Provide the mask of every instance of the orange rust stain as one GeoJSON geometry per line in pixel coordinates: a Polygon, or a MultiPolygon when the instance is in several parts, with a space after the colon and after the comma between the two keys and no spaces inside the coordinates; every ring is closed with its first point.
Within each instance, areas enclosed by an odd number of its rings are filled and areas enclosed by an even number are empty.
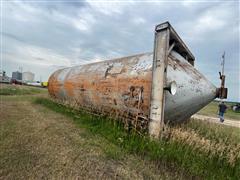
{"type": "Polygon", "coordinates": [[[57,97],[57,93],[60,91],[60,87],[61,87],[60,83],[57,79],[55,75],[52,75],[49,79],[48,89],[49,93],[52,97],[57,97]]]}
{"type": "Polygon", "coordinates": [[[91,69],[96,65],[91,64],[85,65],[80,68],[78,72],[77,69],[70,69],[69,73],[66,76],[63,81],[59,82],[58,77],[61,70],[57,71],[50,77],[49,82],[49,93],[54,97],[77,102],[79,106],[93,109],[94,111],[105,112],[112,114],[122,114],[119,116],[126,116],[129,114],[136,115],[140,113],[145,116],[148,116],[149,110],[151,89],[152,73],[151,69],[144,71],[131,73],[132,67],[138,63],[138,59],[136,58],[130,61],[129,62],[127,58],[118,60],[108,61],[108,63],[112,62],[116,63],[120,63],[123,65],[116,67],[115,70],[111,69],[111,65],[107,66],[103,63],[99,63],[99,65],[104,65],[100,69],[95,71],[91,69]],[[60,92],[64,91],[64,93],[60,92]]]}
{"type": "Polygon", "coordinates": [[[74,81],[65,81],[63,85],[64,89],[67,93],[68,98],[69,97],[72,97],[74,94],[74,81]]]}
{"type": "Polygon", "coordinates": [[[97,109],[104,109],[104,108],[108,111],[114,109],[116,112],[130,110],[134,115],[138,110],[138,104],[139,88],[143,89],[140,110],[144,115],[148,115],[149,106],[150,102],[151,82],[151,76],[152,74],[150,70],[147,74],[136,76],[131,76],[124,74],[120,74],[113,76],[108,76],[107,78],[94,74],[81,74],[68,77],[64,81],[62,86],[60,84],[57,80],[57,74],[52,76],[49,80],[49,90],[50,94],[54,94],[56,97],[62,87],[62,88],[66,91],[68,96],[74,99],[83,106],[90,107],[97,109]],[[131,87],[137,88],[131,96],[131,87]]]}

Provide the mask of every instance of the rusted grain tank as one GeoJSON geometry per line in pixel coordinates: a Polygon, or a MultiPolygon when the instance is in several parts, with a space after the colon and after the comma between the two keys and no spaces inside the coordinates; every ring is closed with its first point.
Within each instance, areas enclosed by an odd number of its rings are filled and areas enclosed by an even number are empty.
{"type": "MultiPolygon", "coordinates": [[[[58,99],[69,103],[78,107],[89,109],[90,111],[107,114],[122,119],[132,119],[141,125],[148,122],[151,105],[153,72],[154,60],[153,53],[146,53],[137,55],[110,60],[99,62],[73,67],[61,69],[53,73],[49,79],[48,89],[51,96],[58,99]]],[[[193,114],[210,102],[216,97],[216,87],[211,83],[198,71],[194,68],[193,63],[194,58],[189,58],[191,54],[187,58],[182,56],[187,54],[182,44],[178,42],[178,46],[170,49],[167,56],[167,66],[165,83],[166,87],[161,87],[170,90],[165,92],[164,122],[168,121],[173,122],[182,121],[189,118],[193,114]],[[168,88],[171,83],[177,87],[172,86],[168,88]]],[[[174,36],[169,39],[170,44],[174,41],[181,41],[174,36]]]]}
{"type": "MultiPolygon", "coordinates": [[[[148,118],[149,111],[152,77],[152,53],[138,55],[95,63],[58,70],[49,78],[49,87],[48,87],[50,95],[59,99],[72,102],[89,109],[96,111],[107,112],[125,116],[128,114],[135,116],[139,113],[148,118]]],[[[166,95],[165,118],[166,120],[175,121],[180,121],[187,118],[207,104],[216,97],[216,88],[201,74],[189,63],[178,54],[173,50],[168,60],[167,81],[169,83],[175,81],[177,85],[177,91],[175,95],[168,93],[166,95]]]]}

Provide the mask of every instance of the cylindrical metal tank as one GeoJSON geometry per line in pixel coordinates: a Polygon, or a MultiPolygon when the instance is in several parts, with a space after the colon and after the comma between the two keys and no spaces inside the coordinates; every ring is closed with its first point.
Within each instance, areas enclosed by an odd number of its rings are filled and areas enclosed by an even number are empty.
{"type": "Polygon", "coordinates": [[[29,72],[23,72],[22,75],[22,81],[25,82],[33,82],[34,80],[34,73],[27,71],[29,72]]]}
{"type": "MultiPolygon", "coordinates": [[[[149,116],[150,101],[152,80],[152,73],[153,53],[147,53],[143,54],[88,64],[79,66],[61,69],[53,73],[49,79],[48,89],[51,96],[66,102],[95,112],[109,114],[114,117],[122,119],[128,118],[137,120],[138,118],[147,120],[149,116]]],[[[176,122],[182,121],[188,118],[214,99],[216,95],[217,88],[210,82],[185,59],[181,55],[172,50],[168,57],[167,79],[166,80],[168,85],[171,82],[175,81],[177,85],[177,90],[175,96],[166,91],[165,110],[165,121],[176,122]]]]}

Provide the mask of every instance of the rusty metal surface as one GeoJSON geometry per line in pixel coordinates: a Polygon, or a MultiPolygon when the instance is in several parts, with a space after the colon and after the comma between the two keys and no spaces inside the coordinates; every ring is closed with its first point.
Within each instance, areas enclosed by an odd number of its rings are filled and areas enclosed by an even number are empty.
{"type": "MultiPolygon", "coordinates": [[[[136,126],[145,126],[148,121],[149,115],[150,100],[152,77],[152,53],[148,53],[127,57],[106,61],[78,66],[59,70],[52,74],[49,80],[49,85],[48,87],[49,93],[52,97],[68,103],[78,107],[89,109],[91,111],[99,113],[103,113],[128,121],[133,120],[136,126]]],[[[177,53],[172,51],[168,59],[167,82],[176,81],[177,85],[177,92],[174,96],[169,93],[166,93],[165,117],[165,121],[169,121],[173,122],[178,121],[182,121],[188,118],[215,98],[216,94],[216,88],[200,73],[196,69],[177,53]]]]}

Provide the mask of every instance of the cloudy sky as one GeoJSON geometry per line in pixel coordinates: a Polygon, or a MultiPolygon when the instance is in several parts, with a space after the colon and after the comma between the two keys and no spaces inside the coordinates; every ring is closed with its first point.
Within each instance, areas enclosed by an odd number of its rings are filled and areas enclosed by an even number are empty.
{"type": "Polygon", "coordinates": [[[220,84],[218,72],[221,68],[221,55],[226,50],[226,83],[229,90],[229,100],[240,101],[240,77],[239,73],[240,69],[239,58],[239,1],[215,1],[210,3],[207,1],[174,1],[112,1],[46,1],[11,1],[1,0],[1,68],[6,70],[7,74],[11,76],[11,72],[17,70],[22,67],[23,71],[33,71],[36,75],[36,80],[47,80],[50,74],[57,69],[66,66],[71,66],[86,63],[145,52],[151,52],[153,48],[154,28],[155,25],[165,21],[169,21],[194,54],[196,59],[196,68],[200,70],[203,74],[217,86],[220,84]]]}

